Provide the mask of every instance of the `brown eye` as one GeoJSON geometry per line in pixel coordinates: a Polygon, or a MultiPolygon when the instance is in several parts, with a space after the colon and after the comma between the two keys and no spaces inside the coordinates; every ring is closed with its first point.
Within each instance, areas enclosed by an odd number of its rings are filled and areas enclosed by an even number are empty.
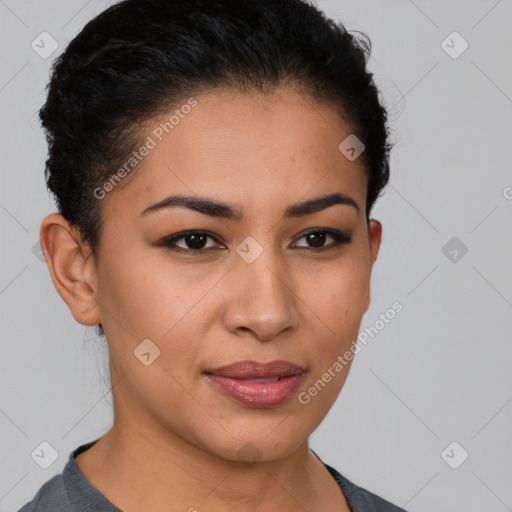
{"type": "Polygon", "coordinates": [[[215,240],[217,239],[208,233],[200,231],[188,231],[190,232],[181,233],[165,239],[158,243],[158,245],[162,246],[174,251],[194,254],[203,253],[215,248],[218,245],[214,244],[207,247],[208,239],[215,240]],[[178,243],[182,244],[181,247],[178,243]]]}
{"type": "Polygon", "coordinates": [[[316,229],[308,232],[298,239],[305,239],[308,245],[304,246],[298,246],[313,250],[317,249],[322,250],[336,247],[341,244],[345,244],[351,242],[351,236],[336,230],[324,230],[316,229]],[[329,236],[335,241],[326,246],[325,243],[329,236]]]}
{"type": "Polygon", "coordinates": [[[185,247],[196,250],[204,249],[206,244],[209,237],[208,235],[200,234],[193,234],[187,235],[180,238],[185,242],[185,244],[189,247],[185,247]]]}

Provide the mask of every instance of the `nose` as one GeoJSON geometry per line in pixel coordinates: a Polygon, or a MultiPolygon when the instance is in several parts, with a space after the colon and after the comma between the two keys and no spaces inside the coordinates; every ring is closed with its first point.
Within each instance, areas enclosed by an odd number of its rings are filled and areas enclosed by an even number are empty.
{"type": "Polygon", "coordinates": [[[244,331],[250,331],[255,338],[261,341],[266,341],[274,339],[281,333],[287,330],[293,331],[297,324],[298,316],[297,305],[299,300],[295,292],[295,287],[291,274],[286,271],[286,266],[281,263],[277,255],[272,250],[263,250],[259,257],[250,264],[237,256],[234,269],[229,273],[229,277],[227,294],[228,299],[225,305],[223,318],[226,329],[233,333],[238,334],[244,331]]]}

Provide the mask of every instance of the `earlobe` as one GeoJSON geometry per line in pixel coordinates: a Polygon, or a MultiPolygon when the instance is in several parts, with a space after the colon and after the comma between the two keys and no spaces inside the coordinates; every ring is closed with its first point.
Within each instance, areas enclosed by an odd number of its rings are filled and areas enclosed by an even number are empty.
{"type": "Polygon", "coordinates": [[[40,231],[40,242],[52,280],[57,291],[68,306],[75,320],[84,325],[97,325],[101,322],[97,303],[95,299],[95,283],[88,269],[92,262],[88,256],[88,252],[81,246],[75,230],[61,214],[53,213],[44,218],[40,231]]]}

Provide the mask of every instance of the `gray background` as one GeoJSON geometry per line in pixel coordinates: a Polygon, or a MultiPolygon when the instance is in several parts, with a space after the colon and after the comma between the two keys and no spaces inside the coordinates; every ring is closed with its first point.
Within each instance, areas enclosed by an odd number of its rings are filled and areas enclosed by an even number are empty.
{"type": "MultiPolygon", "coordinates": [[[[512,511],[512,371],[512,309],[511,232],[512,210],[512,96],[512,2],[504,1],[321,0],[318,5],[331,16],[341,18],[349,30],[368,32],[374,46],[370,65],[388,108],[396,145],[392,155],[392,178],[373,215],[384,223],[383,243],[372,277],[372,305],[362,321],[361,330],[372,325],[397,300],[404,308],[358,353],[346,385],[331,412],[311,438],[311,446],[326,461],[357,483],[412,511],[512,511]],[[456,59],[448,55],[441,43],[455,30],[470,44],[456,59]],[[440,455],[454,440],[459,444],[444,456],[440,455]],[[454,245],[442,250],[451,237],[458,237],[454,245]],[[463,449],[470,455],[461,465],[463,449]]],[[[0,209],[1,238],[0,297],[2,340],[0,418],[2,461],[0,484],[0,511],[14,511],[30,499],[45,481],[62,470],[72,449],[107,432],[112,422],[111,395],[104,371],[106,354],[96,343],[93,330],[76,323],[53,286],[46,266],[33,252],[42,218],[56,208],[45,188],[43,172],[47,148],[35,114],[43,102],[50,63],[90,18],[110,4],[99,0],[31,1],[0,0],[2,62],[0,79],[1,139],[2,143],[0,209]],[[47,469],[40,468],[29,455],[43,440],[55,447],[60,457],[47,469]],[[49,32],[60,47],[44,60],[30,46],[43,30],[49,32]]],[[[461,40],[447,39],[452,52],[460,53],[461,40]]]]}

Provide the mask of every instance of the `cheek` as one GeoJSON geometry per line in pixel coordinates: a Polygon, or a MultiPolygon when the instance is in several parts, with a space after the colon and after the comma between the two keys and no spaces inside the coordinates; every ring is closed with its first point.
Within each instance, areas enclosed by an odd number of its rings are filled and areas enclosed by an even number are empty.
{"type": "Polygon", "coordinates": [[[354,257],[349,260],[341,261],[337,264],[326,265],[322,268],[317,267],[314,272],[302,273],[302,291],[300,295],[304,303],[316,313],[327,325],[332,327],[334,331],[342,333],[354,323],[359,323],[364,313],[364,308],[369,292],[370,274],[367,268],[354,257]]]}
{"type": "Polygon", "coordinates": [[[328,391],[322,394],[326,400],[336,396],[345,379],[352,362],[352,352],[346,359],[345,354],[353,349],[357,340],[366,301],[369,291],[370,275],[366,266],[359,262],[365,259],[355,257],[340,263],[336,268],[333,264],[323,272],[316,272],[314,278],[309,277],[303,291],[303,301],[306,305],[305,311],[308,311],[309,323],[314,330],[313,338],[315,342],[314,347],[315,355],[314,380],[318,379],[330,368],[336,376],[328,391]],[[343,370],[333,367],[339,356],[343,358],[343,370]]]}
{"type": "Polygon", "coordinates": [[[129,395],[134,396],[139,404],[158,410],[170,397],[162,395],[162,389],[173,395],[173,402],[177,407],[186,406],[187,389],[190,385],[190,368],[194,367],[200,348],[200,340],[204,338],[205,310],[200,298],[209,287],[205,282],[189,280],[187,276],[174,269],[141,264],[140,260],[123,258],[104,272],[102,279],[104,310],[109,310],[104,315],[105,323],[104,327],[111,351],[112,358],[123,375],[127,375],[125,385],[129,395]],[[146,352],[150,354],[146,360],[152,362],[145,366],[143,356],[146,352]]]}
{"type": "MultiPolygon", "coordinates": [[[[210,278],[199,278],[192,270],[165,264],[165,258],[148,258],[147,252],[128,251],[115,260],[105,262],[100,277],[100,302],[107,308],[114,320],[136,337],[160,339],[170,332],[174,325],[187,316],[188,313],[201,298],[209,287],[210,278]]],[[[109,314],[104,320],[109,321],[109,314]]]]}
{"type": "Polygon", "coordinates": [[[134,379],[140,379],[148,389],[159,390],[163,386],[177,390],[181,389],[177,382],[187,386],[190,379],[190,368],[195,367],[204,348],[205,335],[210,329],[216,306],[212,301],[213,293],[208,293],[219,279],[215,272],[198,277],[199,265],[194,272],[191,265],[187,270],[156,262],[150,265],[134,258],[128,259],[117,261],[117,269],[111,268],[102,277],[105,296],[100,299],[106,303],[109,313],[104,315],[107,326],[103,327],[112,346],[112,356],[124,371],[132,370],[134,379]],[[142,365],[134,356],[134,350],[147,338],[156,346],[155,352],[160,355],[149,368],[142,365]]]}

